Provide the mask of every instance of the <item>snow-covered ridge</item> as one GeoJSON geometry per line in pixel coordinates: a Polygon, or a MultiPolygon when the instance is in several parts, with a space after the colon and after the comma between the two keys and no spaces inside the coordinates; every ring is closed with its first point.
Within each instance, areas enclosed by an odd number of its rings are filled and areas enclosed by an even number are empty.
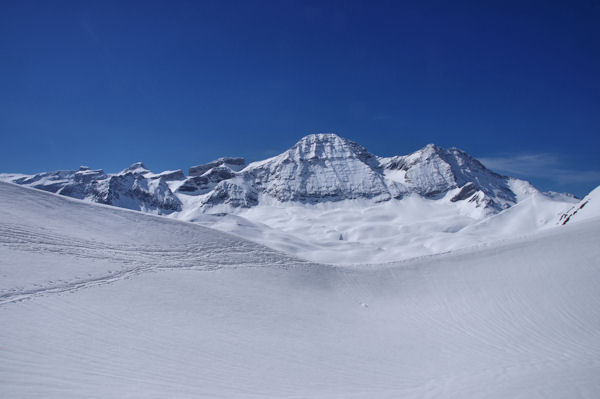
{"type": "Polygon", "coordinates": [[[366,199],[376,203],[402,198],[415,194],[428,199],[438,199],[455,189],[452,202],[464,201],[492,213],[508,208],[518,202],[521,193],[514,186],[525,187],[524,191],[533,192],[538,191],[525,182],[499,175],[485,168],[481,163],[464,152],[454,148],[447,150],[432,144],[406,156],[377,157],[358,144],[334,134],[312,134],[303,138],[288,150],[275,157],[245,165],[243,158],[221,158],[206,164],[191,167],[187,179],[181,170],[152,173],[140,161],[114,175],[83,167],[75,171],[45,172],[29,176],[2,175],[3,180],[90,201],[161,214],[168,214],[184,210],[187,203],[205,213],[216,207],[231,209],[252,207],[264,202],[294,202],[310,204],[360,199],[366,199]]]}
{"type": "Polygon", "coordinates": [[[578,221],[598,217],[600,217],[600,186],[598,186],[580,201],[560,216],[558,223],[562,225],[576,221],[578,221]]]}

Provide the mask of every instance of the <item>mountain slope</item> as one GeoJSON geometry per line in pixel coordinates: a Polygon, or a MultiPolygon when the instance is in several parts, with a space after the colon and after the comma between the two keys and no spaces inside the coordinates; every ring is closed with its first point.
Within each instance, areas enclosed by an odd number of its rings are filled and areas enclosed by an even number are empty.
{"type": "Polygon", "coordinates": [[[407,156],[398,156],[390,158],[380,158],[387,175],[396,185],[396,189],[400,192],[408,193],[413,192],[427,198],[431,198],[442,195],[455,188],[461,188],[450,200],[457,201],[467,200],[474,203],[478,206],[488,207],[498,211],[509,207],[517,202],[517,195],[511,188],[509,178],[497,174],[487,169],[478,161],[459,149],[454,148],[447,150],[432,144],[430,144],[420,150],[407,156]]]}
{"type": "Polygon", "coordinates": [[[147,212],[165,214],[181,210],[181,202],[171,191],[166,182],[172,180],[179,180],[185,178],[181,171],[168,171],[158,174],[151,173],[141,162],[137,162],[117,174],[107,174],[102,170],[92,170],[83,166],[76,171],[64,171],[46,172],[31,176],[20,176],[16,178],[6,180],[19,184],[79,199],[83,199],[98,203],[147,212]]]}
{"type": "Polygon", "coordinates": [[[0,339],[3,360],[0,375],[2,393],[7,397],[81,398],[132,397],[157,398],[235,397],[252,398],[342,398],[505,397],[592,398],[600,396],[600,281],[599,256],[600,222],[595,218],[518,240],[393,264],[343,268],[304,263],[252,243],[196,225],[83,202],[9,184],[0,184],[0,220],[4,234],[0,237],[0,271],[2,275],[0,339]],[[98,273],[98,284],[72,284],[78,273],[98,273]],[[108,278],[105,267],[118,270],[139,267],[136,273],[108,278]],[[20,297],[27,288],[55,288],[59,278],[68,283],[61,289],[48,289],[20,297]]]}
{"type": "Polygon", "coordinates": [[[585,220],[591,218],[600,217],[600,186],[593,190],[585,197],[566,212],[561,215],[559,219],[559,224],[573,223],[575,221],[585,220]]]}

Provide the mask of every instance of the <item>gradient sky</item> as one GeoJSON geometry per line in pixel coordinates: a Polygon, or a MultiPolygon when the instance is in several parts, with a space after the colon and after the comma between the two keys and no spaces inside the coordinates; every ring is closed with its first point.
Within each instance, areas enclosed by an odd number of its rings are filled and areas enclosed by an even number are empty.
{"type": "Polygon", "coordinates": [[[379,1],[163,1],[0,1],[0,171],[31,173],[86,165],[113,173],[140,159],[153,171],[188,167],[222,156],[243,156],[253,161],[280,153],[308,133],[334,132],[360,143],[377,155],[407,154],[429,143],[461,148],[497,171],[526,178],[543,190],[569,191],[582,196],[600,183],[600,2],[596,1],[531,2],[525,1],[420,2],[379,1]]]}

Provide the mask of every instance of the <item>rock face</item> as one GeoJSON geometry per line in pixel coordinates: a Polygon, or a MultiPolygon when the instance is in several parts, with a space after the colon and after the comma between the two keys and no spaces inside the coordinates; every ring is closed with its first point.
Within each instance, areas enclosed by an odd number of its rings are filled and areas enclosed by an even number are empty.
{"type": "Polygon", "coordinates": [[[189,168],[189,176],[200,176],[209,170],[218,167],[224,167],[229,169],[233,171],[239,171],[245,166],[245,162],[244,158],[230,157],[223,157],[203,165],[195,166],[189,168]]]}
{"type": "Polygon", "coordinates": [[[389,188],[397,193],[396,197],[411,193],[416,193],[424,197],[433,198],[443,195],[452,190],[460,188],[459,192],[454,195],[451,200],[456,201],[468,200],[474,202],[479,206],[500,210],[509,207],[517,202],[516,193],[511,190],[511,179],[497,174],[487,169],[478,161],[459,149],[452,148],[447,150],[430,143],[422,149],[406,156],[399,156],[388,158],[380,158],[381,165],[394,184],[389,188]]]}
{"type": "Polygon", "coordinates": [[[464,152],[453,148],[447,150],[431,144],[407,156],[379,157],[371,154],[362,146],[333,134],[312,134],[303,138],[289,149],[278,156],[246,165],[243,158],[220,158],[207,164],[191,167],[187,179],[181,170],[153,174],[141,163],[135,163],[115,175],[83,167],[76,171],[46,172],[31,176],[4,178],[17,183],[77,198],[138,210],[166,214],[182,210],[182,197],[194,197],[193,205],[207,211],[214,206],[243,207],[257,206],[263,200],[285,202],[315,203],[357,199],[381,202],[416,194],[431,199],[446,198],[453,202],[466,201],[491,212],[496,212],[511,206],[518,201],[519,191],[538,191],[526,182],[499,175],[485,168],[481,163],[464,152]]]}
{"type": "Polygon", "coordinates": [[[360,198],[373,199],[377,201],[389,200],[391,197],[379,167],[377,158],[360,145],[332,134],[313,134],[305,137],[284,153],[268,160],[251,164],[239,174],[246,186],[258,193],[269,196],[283,202],[288,201],[308,202],[335,201],[360,198]]]}

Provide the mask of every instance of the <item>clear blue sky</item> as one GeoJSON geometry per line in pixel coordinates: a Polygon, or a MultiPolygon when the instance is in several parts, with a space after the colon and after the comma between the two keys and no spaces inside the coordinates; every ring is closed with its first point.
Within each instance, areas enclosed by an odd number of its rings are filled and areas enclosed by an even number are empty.
{"type": "Polygon", "coordinates": [[[500,171],[525,177],[542,189],[566,190],[581,196],[600,183],[600,3],[596,1],[531,2],[527,1],[416,2],[338,1],[203,1],[0,1],[0,171],[30,173],[47,170],[76,168],[82,164],[112,172],[141,159],[154,171],[183,168],[227,155],[256,160],[282,152],[307,133],[334,132],[360,143],[377,155],[405,154],[432,142],[442,146],[462,148],[500,171]]]}

